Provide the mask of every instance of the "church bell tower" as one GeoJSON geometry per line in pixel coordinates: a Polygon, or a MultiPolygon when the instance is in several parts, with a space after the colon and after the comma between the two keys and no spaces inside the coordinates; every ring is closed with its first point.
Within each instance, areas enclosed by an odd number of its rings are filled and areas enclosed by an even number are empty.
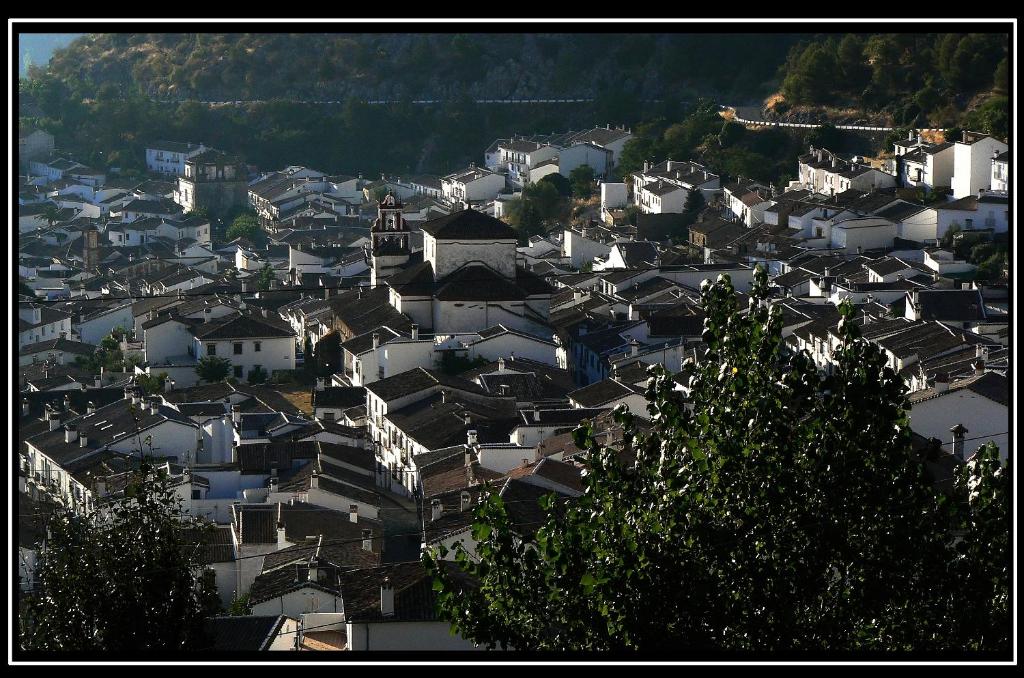
{"type": "Polygon", "coordinates": [[[403,204],[390,191],[378,204],[379,214],[371,228],[370,262],[371,276],[371,287],[375,287],[383,280],[397,272],[408,263],[410,256],[410,231],[402,213],[403,204]]]}

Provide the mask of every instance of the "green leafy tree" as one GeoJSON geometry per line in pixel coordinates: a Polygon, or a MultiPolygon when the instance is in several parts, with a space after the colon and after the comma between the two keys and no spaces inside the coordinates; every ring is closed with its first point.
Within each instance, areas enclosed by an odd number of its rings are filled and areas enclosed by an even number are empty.
{"type": "Polygon", "coordinates": [[[97,511],[81,515],[68,508],[58,508],[48,521],[46,542],[35,570],[35,589],[25,600],[19,619],[19,643],[22,650],[49,654],[69,651],[117,653],[162,652],[201,649],[209,646],[202,633],[204,619],[217,609],[216,593],[201,561],[199,540],[209,527],[186,515],[164,471],[146,460],[127,486],[124,499],[114,501],[97,511]]]}
{"type": "Polygon", "coordinates": [[[229,242],[238,238],[245,238],[251,241],[259,239],[264,233],[255,216],[251,214],[243,214],[236,217],[227,230],[225,237],[229,242]]]}
{"type": "Polygon", "coordinates": [[[155,375],[137,375],[136,380],[136,384],[148,395],[154,395],[162,392],[164,388],[164,384],[168,377],[168,375],[165,371],[155,375]]]}
{"type": "Polygon", "coordinates": [[[47,222],[47,225],[51,227],[60,220],[60,213],[61,209],[58,205],[50,203],[46,205],[40,214],[40,217],[47,222]]]}
{"type": "Polygon", "coordinates": [[[759,266],[745,315],[727,275],[702,286],[705,353],[700,361],[688,358],[677,378],[654,367],[646,391],[651,430],[641,433],[627,407],[616,408],[615,419],[623,428],[623,454],[601,446],[586,423],[573,434],[585,462],[584,494],[560,509],[549,494],[540,503],[546,518],[530,539],[512,520],[500,496],[493,492],[474,509],[475,559],[458,543],[453,552],[425,552],[424,563],[434,573],[440,613],[462,635],[485,645],[530,650],[687,652],[878,653],[1009,650],[1008,471],[987,451],[964,484],[985,499],[966,497],[962,485],[951,498],[942,494],[912,451],[905,385],[880,348],[860,338],[852,305],[843,303],[834,368],[823,375],[808,354],[784,349],[781,308],[769,302],[768,276],[759,266]],[[466,584],[440,568],[439,559],[451,556],[469,580],[466,584]],[[977,571],[966,592],[957,574],[977,571]]]}
{"type": "Polygon", "coordinates": [[[209,383],[221,382],[227,378],[231,370],[231,363],[227,359],[214,356],[205,356],[200,359],[196,368],[196,372],[200,379],[209,383]]]}
{"type": "Polygon", "coordinates": [[[553,184],[558,191],[559,195],[563,197],[568,197],[572,195],[573,189],[569,179],[558,173],[551,173],[541,178],[538,183],[543,182],[547,182],[553,184]]]}
{"type": "Polygon", "coordinates": [[[264,291],[272,289],[271,288],[272,283],[275,278],[274,270],[268,261],[263,267],[257,277],[257,288],[264,291]]]}
{"type": "Polygon", "coordinates": [[[569,177],[573,195],[578,198],[583,199],[588,199],[594,194],[594,188],[595,174],[593,168],[586,164],[578,167],[572,170],[569,177]]]}
{"type": "Polygon", "coordinates": [[[227,614],[231,616],[251,616],[250,595],[247,593],[243,595],[235,598],[227,610],[227,614]]]}
{"type": "Polygon", "coordinates": [[[248,372],[247,379],[250,384],[261,384],[267,381],[268,375],[267,371],[261,367],[252,369],[248,372]]]}

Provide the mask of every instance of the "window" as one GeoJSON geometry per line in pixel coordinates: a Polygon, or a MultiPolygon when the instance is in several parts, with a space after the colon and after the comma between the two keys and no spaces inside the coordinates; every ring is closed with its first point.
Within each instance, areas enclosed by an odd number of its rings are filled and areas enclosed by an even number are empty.
{"type": "Polygon", "coordinates": [[[236,342],[233,346],[233,351],[234,355],[241,355],[243,352],[242,347],[242,343],[238,342],[236,342]]]}
{"type": "Polygon", "coordinates": [[[322,417],[324,421],[334,421],[335,417],[334,411],[329,410],[325,410],[322,417]]]}
{"type": "Polygon", "coordinates": [[[256,352],[260,352],[261,350],[261,342],[257,341],[255,342],[254,343],[254,351],[256,352]]]}
{"type": "Polygon", "coordinates": [[[973,225],[973,219],[965,219],[965,229],[967,230],[971,230],[973,225]]]}
{"type": "Polygon", "coordinates": [[[237,378],[242,378],[243,376],[243,370],[242,366],[238,365],[237,365],[233,367],[234,377],[237,378]]]}
{"type": "Polygon", "coordinates": [[[216,344],[208,344],[207,347],[207,355],[210,356],[216,356],[216,344]]]}

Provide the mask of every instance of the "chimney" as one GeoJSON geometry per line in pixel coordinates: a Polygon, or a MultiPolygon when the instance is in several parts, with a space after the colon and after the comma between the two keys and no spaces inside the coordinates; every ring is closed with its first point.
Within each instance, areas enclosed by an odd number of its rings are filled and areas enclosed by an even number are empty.
{"type": "Polygon", "coordinates": [[[497,370],[499,373],[504,371],[505,367],[505,365],[504,358],[500,357],[499,357],[497,362],[498,364],[498,368],[497,370]]]}
{"type": "Polygon", "coordinates": [[[372,334],[372,346],[374,350],[379,349],[380,339],[380,334],[376,332],[372,334]]]}
{"type": "Polygon", "coordinates": [[[969,432],[969,430],[961,424],[958,424],[950,429],[950,431],[953,435],[953,454],[958,460],[963,461],[964,459],[964,450],[965,434],[969,432]]]}
{"type": "Polygon", "coordinates": [[[986,361],[983,357],[978,357],[972,364],[974,368],[974,372],[975,376],[981,376],[985,374],[986,361]]]}
{"type": "Polygon", "coordinates": [[[94,413],[96,409],[93,401],[89,401],[87,404],[87,409],[86,413],[88,414],[92,414],[94,413]]]}
{"type": "Polygon", "coordinates": [[[919,322],[922,318],[919,295],[919,291],[915,288],[911,293],[911,306],[913,314],[913,319],[919,322]]]}
{"type": "Polygon", "coordinates": [[[431,521],[435,521],[439,519],[443,513],[443,508],[441,502],[437,499],[431,499],[431,521]]]}
{"type": "Polygon", "coordinates": [[[58,427],[60,423],[59,416],[57,411],[47,406],[47,411],[46,415],[48,422],[48,431],[54,431],[58,427]]]}
{"type": "Polygon", "coordinates": [[[412,323],[410,327],[411,338],[414,340],[418,340],[418,324],[412,323]]]}
{"type": "Polygon", "coordinates": [[[236,426],[240,424],[240,405],[234,404],[231,407],[232,424],[236,426]]]}
{"type": "Polygon", "coordinates": [[[540,411],[535,404],[532,411],[533,415],[533,421],[536,422],[540,422],[541,414],[540,416],[540,411]]]}
{"type": "Polygon", "coordinates": [[[471,496],[469,492],[464,490],[460,495],[460,511],[463,512],[471,505],[471,496]]]}
{"type": "Polygon", "coordinates": [[[159,411],[159,402],[160,402],[158,398],[155,397],[150,400],[150,415],[157,415],[159,411]]]}
{"type": "Polygon", "coordinates": [[[349,517],[351,523],[358,523],[358,504],[350,504],[349,511],[349,517]]]}
{"type": "Polygon", "coordinates": [[[94,378],[94,388],[101,388],[102,384],[102,379],[101,375],[96,375],[94,378]]]}
{"type": "Polygon", "coordinates": [[[935,377],[935,384],[934,388],[936,392],[941,393],[948,391],[949,385],[949,376],[945,373],[937,373],[935,377]]]}
{"type": "Polygon", "coordinates": [[[381,585],[381,613],[384,618],[393,617],[395,613],[394,606],[394,590],[388,577],[386,576],[381,585]]]}
{"type": "Polygon", "coordinates": [[[79,435],[79,438],[80,448],[84,448],[87,447],[88,442],[87,437],[84,433],[79,435]]]}
{"type": "Polygon", "coordinates": [[[70,410],[71,405],[69,396],[65,394],[62,402],[63,404],[63,409],[66,411],[70,410]]]}
{"type": "Polygon", "coordinates": [[[279,485],[279,480],[276,474],[277,469],[272,467],[271,471],[272,475],[269,479],[269,493],[272,494],[277,493],[279,485]]]}
{"type": "Polygon", "coordinates": [[[167,377],[164,382],[164,392],[172,391],[175,386],[175,381],[173,378],[167,377]]]}
{"type": "Polygon", "coordinates": [[[441,398],[442,404],[447,403],[448,394],[447,390],[442,389],[440,392],[441,394],[441,398]]]}
{"type": "Polygon", "coordinates": [[[311,560],[309,564],[308,571],[308,581],[313,582],[319,582],[319,568],[318,568],[315,560],[311,560]]]}
{"type": "Polygon", "coordinates": [[[76,425],[72,424],[68,424],[64,426],[65,436],[65,442],[68,443],[74,442],[78,437],[76,425]]]}
{"type": "MultiPolygon", "coordinates": [[[[476,429],[471,429],[467,431],[467,447],[472,448],[478,444],[478,433],[476,429]]],[[[467,448],[467,465],[469,462],[469,451],[467,448]]]]}
{"type": "Polygon", "coordinates": [[[638,352],[639,343],[636,339],[631,339],[629,343],[630,347],[630,357],[636,356],[638,352]]]}
{"type": "Polygon", "coordinates": [[[317,471],[314,469],[312,472],[310,479],[310,489],[318,489],[319,485],[319,477],[317,471]]]}
{"type": "Polygon", "coordinates": [[[373,534],[371,529],[362,529],[362,549],[366,551],[372,551],[372,536],[373,534]]]}
{"type": "Polygon", "coordinates": [[[283,521],[278,521],[276,526],[277,530],[277,546],[278,550],[282,549],[287,547],[286,532],[285,525],[283,521]]]}
{"type": "Polygon", "coordinates": [[[30,409],[30,405],[28,400],[23,398],[22,401],[22,416],[25,417],[29,415],[30,409]]]}
{"type": "Polygon", "coordinates": [[[323,391],[325,387],[325,378],[319,376],[316,380],[316,391],[323,391]]]}

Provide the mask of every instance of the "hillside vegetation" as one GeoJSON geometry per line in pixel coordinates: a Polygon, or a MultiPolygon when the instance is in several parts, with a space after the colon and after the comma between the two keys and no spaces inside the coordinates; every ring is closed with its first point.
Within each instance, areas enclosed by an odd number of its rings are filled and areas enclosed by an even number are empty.
{"type": "Polygon", "coordinates": [[[49,71],[66,82],[80,81],[85,92],[107,86],[173,99],[236,100],[283,98],[315,99],[355,97],[370,100],[412,98],[445,99],[465,95],[475,98],[514,98],[593,97],[610,88],[643,98],[681,97],[694,88],[705,94],[729,96],[756,94],[774,77],[776,67],[800,36],[687,34],[651,35],[599,33],[557,34],[403,34],[398,32],[351,34],[88,34],[54,55],[49,71]]]}
{"type": "Polygon", "coordinates": [[[895,126],[962,126],[1006,136],[1008,80],[1005,39],[988,35],[857,35],[818,37],[793,35],[437,34],[88,34],[55,53],[47,69],[34,68],[19,85],[21,121],[54,133],[57,147],[91,165],[142,172],[145,145],[157,139],[202,142],[239,155],[264,170],[300,163],[331,173],[448,173],[479,159],[494,139],[517,134],[552,133],[610,123],[631,126],[637,137],[624,156],[623,171],[641,166],[643,160],[692,159],[707,163],[715,172],[782,183],[795,172],[795,160],[810,138],[833,149],[869,154],[877,149],[854,139],[833,139],[835,130],[807,134],[724,125],[712,103],[772,102],[766,115],[835,115],[886,121],[895,126]],[[587,104],[485,105],[472,102],[476,98],[587,98],[587,104]],[[237,106],[207,106],[193,100],[260,101],[237,106]],[[308,105],[303,100],[340,100],[342,105],[308,105]],[[444,101],[430,106],[413,105],[417,97],[444,101]],[[364,103],[377,98],[399,102],[383,106],[364,103]]]}
{"type": "Polygon", "coordinates": [[[909,33],[830,36],[801,42],[793,46],[779,72],[781,91],[766,102],[765,114],[770,118],[784,116],[795,121],[821,120],[823,115],[830,115],[834,122],[854,122],[856,117],[866,117],[896,126],[915,127],[963,127],[1005,138],[1008,131],[1008,36],[1004,34],[941,34],[909,33]]]}

